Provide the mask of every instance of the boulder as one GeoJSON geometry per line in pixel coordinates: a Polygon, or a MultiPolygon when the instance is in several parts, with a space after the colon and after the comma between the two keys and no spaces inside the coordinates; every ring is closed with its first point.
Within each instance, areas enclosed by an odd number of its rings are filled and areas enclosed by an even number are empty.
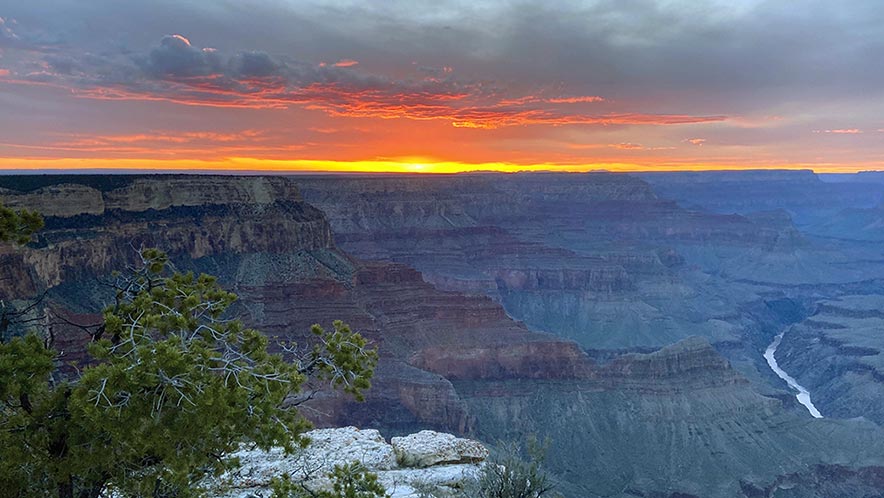
{"type": "Polygon", "coordinates": [[[357,461],[361,462],[363,466],[374,471],[390,470],[396,467],[397,461],[392,447],[385,440],[377,430],[371,429],[360,429],[352,427],[313,430],[306,434],[311,441],[301,458],[314,461],[324,461],[324,467],[332,468],[336,465],[341,465],[357,461]]]}
{"type": "Polygon", "coordinates": [[[488,451],[480,442],[456,437],[450,434],[425,430],[420,432],[406,436],[392,438],[391,443],[400,466],[422,468],[442,464],[474,463],[483,461],[488,455],[488,451]]]}

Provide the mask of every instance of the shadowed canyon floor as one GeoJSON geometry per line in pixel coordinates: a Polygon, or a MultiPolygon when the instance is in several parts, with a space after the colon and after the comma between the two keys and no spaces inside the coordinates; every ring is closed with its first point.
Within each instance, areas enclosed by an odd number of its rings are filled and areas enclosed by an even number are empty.
{"type": "MultiPolygon", "coordinates": [[[[875,363],[884,344],[874,311],[878,294],[884,296],[884,254],[861,240],[825,238],[797,227],[787,205],[776,212],[731,214],[661,198],[650,184],[633,176],[610,174],[474,175],[427,177],[1,177],[3,203],[37,209],[47,216],[47,226],[31,249],[0,252],[3,299],[22,298],[48,289],[53,312],[78,320],[92,320],[106,297],[95,279],[132,260],[134,247],[156,245],[168,251],[180,268],[215,273],[242,298],[238,312],[274,339],[303,339],[310,324],[343,318],[379,345],[382,357],[368,402],[359,405],[335,396],[317,398],[308,412],[318,423],[379,428],[391,435],[433,428],[468,434],[488,442],[534,434],[551,437],[550,462],[568,496],[862,496],[884,491],[881,477],[884,455],[880,366],[875,363]],[[765,364],[763,350],[780,332],[786,332],[777,358],[781,366],[811,391],[826,420],[814,420],[765,364]]],[[[70,358],[75,359],[84,338],[76,328],[56,331],[70,358]]],[[[766,179],[745,174],[743,191],[762,188],[766,179]]]]}

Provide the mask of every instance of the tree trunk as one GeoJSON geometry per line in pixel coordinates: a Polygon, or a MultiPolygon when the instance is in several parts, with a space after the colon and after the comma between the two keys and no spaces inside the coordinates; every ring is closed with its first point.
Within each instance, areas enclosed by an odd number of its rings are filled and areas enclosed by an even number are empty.
{"type": "MultiPolygon", "coordinates": [[[[49,457],[58,463],[63,462],[67,457],[69,448],[68,446],[66,430],[63,430],[49,441],[49,457]]],[[[74,491],[73,476],[67,475],[58,485],[58,498],[74,498],[74,491]]],[[[65,391],[63,401],[63,411],[61,416],[62,424],[66,424],[70,419],[70,415],[67,409],[67,402],[71,394],[70,388],[65,391]]]]}
{"type": "Polygon", "coordinates": [[[70,476],[66,481],[58,485],[58,498],[74,498],[73,485],[72,479],[70,476]]]}
{"type": "Polygon", "coordinates": [[[96,485],[85,489],[80,490],[77,496],[79,498],[99,498],[105,486],[104,483],[100,485],[96,485]]]}

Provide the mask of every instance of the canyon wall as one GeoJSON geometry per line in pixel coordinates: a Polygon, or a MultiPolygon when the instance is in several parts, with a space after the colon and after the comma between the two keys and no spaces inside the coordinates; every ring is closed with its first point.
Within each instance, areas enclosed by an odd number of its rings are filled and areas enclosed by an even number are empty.
{"type": "MultiPolygon", "coordinates": [[[[713,349],[746,351],[738,340],[781,315],[762,303],[779,303],[775,287],[743,282],[723,291],[700,263],[685,258],[683,247],[740,247],[775,253],[804,242],[779,218],[771,225],[740,216],[714,216],[681,210],[673,202],[658,200],[645,182],[621,175],[464,176],[420,178],[343,179],[334,189],[329,178],[202,177],[192,183],[177,177],[2,178],[2,203],[47,211],[47,226],[28,249],[2,249],[2,295],[16,299],[47,291],[50,311],[78,320],[92,320],[108,296],[97,280],[134,260],[136,247],[155,245],[167,250],[179,269],[210,272],[241,297],[236,312],[272,339],[305,341],[310,324],[344,319],[378,346],[382,358],[365,404],[325,393],[310,404],[307,412],[319,425],[357,425],[393,435],[431,428],[467,434],[491,443],[532,433],[551,438],[550,463],[568,496],[737,496],[793,478],[812,483],[815,469],[845,468],[858,487],[884,463],[882,429],[866,421],[813,420],[780,390],[761,386],[751,370],[713,349]],[[624,354],[618,348],[642,345],[648,352],[678,342],[657,352],[624,354]],[[582,321],[606,326],[580,335],[582,321]]],[[[54,332],[71,358],[86,338],[79,329],[62,327],[54,332]]]]}

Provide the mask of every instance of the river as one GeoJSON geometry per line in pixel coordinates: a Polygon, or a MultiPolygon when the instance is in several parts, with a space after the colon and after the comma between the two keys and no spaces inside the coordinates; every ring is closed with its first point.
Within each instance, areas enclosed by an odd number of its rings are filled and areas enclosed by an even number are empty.
{"type": "Polygon", "coordinates": [[[775,357],[775,353],[782,340],[784,333],[780,333],[768,347],[763,355],[771,369],[793,389],[797,391],[796,398],[810,413],[815,418],[824,418],[812,402],[809,391],[798,383],[793,377],[780,368],[775,357]]]}

